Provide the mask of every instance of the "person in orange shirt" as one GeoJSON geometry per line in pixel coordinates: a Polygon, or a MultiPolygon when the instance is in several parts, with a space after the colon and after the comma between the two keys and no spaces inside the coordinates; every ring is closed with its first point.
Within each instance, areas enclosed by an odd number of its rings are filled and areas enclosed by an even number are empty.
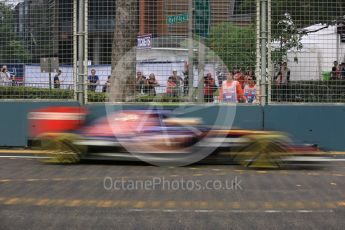
{"type": "Polygon", "coordinates": [[[242,74],[241,70],[239,70],[235,73],[234,78],[234,80],[238,81],[240,84],[242,88],[243,89],[244,89],[245,77],[243,73],[242,74]]]}
{"type": "Polygon", "coordinates": [[[176,84],[173,80],[173,77],[170,76],[168,79],[167,86],[166,90],[167,96],[172,97],[173,97],[177,96],[176,91],[177,91],[176,89],[177,85],[176,84]]]}
{"type": "Polygon", "coordinates": [[[219,98],[220,101],[234,103],[246,101],[245,97],[244,96],[243,90],[239,82],[235,80],[234,81],[234,77],[233,73],[228,73],[226,82],[224,80],[220,89],[220,93],[219,98]]]}

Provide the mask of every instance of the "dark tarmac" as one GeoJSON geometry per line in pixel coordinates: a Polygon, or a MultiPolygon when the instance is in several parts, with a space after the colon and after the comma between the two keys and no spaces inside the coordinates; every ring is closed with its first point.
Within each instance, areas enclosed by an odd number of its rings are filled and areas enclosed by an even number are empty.
{"type": "Polygon", "coordinates": [[[325,169],[261,170],[249,170],[233,165],[196,165],[185,167],[158,167],[142,164],[111,162],[86,162],[75,165],[55,165],[43,164],[36,159],[15,154],[2,155],[0,162],[0,229],[153,229],[343,229],[345,225],[345,163],[340,156],[325,169]]]}

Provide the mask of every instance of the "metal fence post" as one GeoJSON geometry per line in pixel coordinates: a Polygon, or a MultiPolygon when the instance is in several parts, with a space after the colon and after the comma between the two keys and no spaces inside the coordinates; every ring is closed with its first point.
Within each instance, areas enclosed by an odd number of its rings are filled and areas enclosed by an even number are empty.
{"type": "Polygon", "coordinates": [[[84,97],[84,103],[86,104],[88,101],[88,89],[87,85],[88,79],[88,0],[84,0],[84,18],[83,16],[84,22],[84,61],[83,59],[84,68],[83,66],[84,71],[84,75],[83,73],[84,78],[83,85],[84,85],[83,89],[85,90],[83,91],[84,97]]]}
{"type": "Polygon", "coordinates": [[[198,99],[198,103],[203,103],[204,101],[204,77],[205,59],[205,50],[204,43],[203,45],[204,40],[201,36],[199,39],[198,58],[198,99]]]}
{"type": "MultiPolygon", "coordinates": [[[[261,75],[260,77],[261,69],[260,71],[261,64],[260,45],[260,6],[260,0],[256,0],[256,60],[255,75],[256,79],[259,84],[259,89],[261,89],[261,75]]],[[[261,96],[262,92],[260,92],[260,103],[261,101],[261,96]]]]}
{"type": "Polygon", "coordinates": [[[189,0],[188,3],[188,17],[189,15],[188,24],[188,89],[188,99],[191,103],[193,100],[193,93],[194,95],[193,88],[193,83],[194,79],[193,72],[193,54],[194,50],[193,39],[193,10],[194,12],[193,5],[193,0],[189,0]]]}
{"type": "Polygon", "coordinates": [[[272,0],[268,0],[267,3],[267,32],[268,30],[267,37],[267,43],[268,51],[267,49],[268,55],[267,53],[268,63],[268,71],[267,75],[268,79],[267,84],[267,103],[269,104],[271,103],[272,85],[272,80],[274,73],[272,59],[272,30],[271,26],[272,22],[272,12],[271,10],[272,0]]]}
{"type": "Polygon", "coordinates": [[[260,104],[263,105],[267,104],[267,53],[267,0],[261,0],[261,19],[260,23],[261,31],[261,73],[260,88],[261,93],[260,104]]]}
{"type": "Polygon", "coordinates": [[[79,0],[78,29],[77,38],[78,46],[78,52],[77,63],[73,63],[78,65],[77,82],[77,87],[76,95],[77,99],[82,106],[87,102],[87,74],[88,69],[87,40],[88,39],[87,32],[87,24],[88,16],[87,12],[88,2],[87,0],[79,0]]]}
{"type": "Polygon", "coordinates": [[[77,54],[78,50],[77,43],[77,36],[78,38],[77,31],[78,31],[77,20],[78,15],[77,14],[78,4],[78,0],[73,0],[73,80],[74,98],[76,100],[78,100],[78,96],[77,92],[78,88],[78,75],[77,77],[78,71],[77,69],[78,65],[78,58],[77,54]]]}
{"type": "Polygon", "coordinates": [[[85,104],[84,97],[83,92],[84,94],[84,62],[83,64],[84,56],[84,40],[83,36],[84,30],[83,32],[84,26],[84,0],[79,0],[78,21],[78,68],[77,89],[77,98],[81,105],[85,104]]]}

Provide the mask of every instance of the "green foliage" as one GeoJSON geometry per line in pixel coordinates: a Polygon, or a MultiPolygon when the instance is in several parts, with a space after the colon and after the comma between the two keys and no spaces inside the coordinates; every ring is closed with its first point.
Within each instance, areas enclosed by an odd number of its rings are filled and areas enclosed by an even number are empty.
{"type": "Polygon", "coordinates": [[[15,26],[14,16],[14,11],[12,7],[0,1],[0,48],[1,46],[0,55],[0,63],[12,63],[15,61],[20,62],[29,61],[31,57],[30,57],[29,53],[25,50],[23,45],[18,39],[14,30],[15,26]]]}
{"type": "MultiPolygon", "coordinates": [[[[306,0],[302,1],[298,0],[272,0],[272,8],[271,12],[272,16],[272,41],[280,43],[280,50],[276,49],[273,53],[273,61],[277,63],[285,59],[287,55],[287,50],[294,49],[298,50],[302,48],[301,43],[301,38],[305,33],[302,29],[308,26],[321,23],[321,24],[332,25],[342,22],[344,23],[344,17],[345,7],[344,0],[306,0]]],[[[254,16],[256,11],[256,0],[242,0],[241,10],[254,16]]]]}
{"type": "Polygon", "coordinates": [[[32,58],[34,63],[39,63],[41,57],[46,56],[54,56],[57,52],[54,43],[53,27],[52,26],[52,19],[53,13],[47,10],[49,5],[49,1],[34,1],[30,4],[29,11],[30,29],[32,34],[30,43],[26,44],[30,49],[31,55],[32,53],[32,58]]]}
{"type": "MultiPolygon", "coordinates": [[[[30,60],[31,58],[29,54],[24,48],[24,47],[20,41],[16,40],[11,40],[13,41],[9,41],[8,48],[9,49],[8,52],[10,55],[10,59],[13,60],[17,60],[21,62],[30,60]]],[[[10,62],[9,60],[8,62],[10,62]]]]}
{"type": "Polygon", "coordinates": [[[57,89],[48,89],[38,88],[19,86],[0,86],[0,99],[73,99],[73,91],[71,90],[57,89]]]}
{"type": "MultiPolygon", "coordinates": [[[[39,88],[19,86],[0,86],[0,99],[43,99],[66,100],[74,100],[74,91],[66,89],[55,89],[39,88]]],[[[88,92],[88,96],[89,102],[105,102],[106,94],[98,92],[88,92]]]]}
{"type": "Polygon", "coordinates": [[[272,55],[273,62],[278,65],[280,62],[287,61],[287,52],[292,49],[298,50],[302,50],[303,46],[301,42],[303,34],[299,31],[289,13],[285,13],[284,17],[277,23],[277,27],[280,32],[279,36],[280,37],[273,42],[275,42],[280,44],[279,50],[278,48],[274,49],[272,55]]]}
{"type": "MultiPolygon", "coordinates": [[[[334,24],[335,20],[339,19],[344,16],[345,9],[344,0],[302,0],[304,1],[296,0],[272,0],[272,27],[273,33],[279,33],[279,29],[278,22],[284,18],[285,13],[290,14],[292,18],[295,22],[297,28],[303,28],[307,26],[320,23],[327,24],[334,24]]],[[[243,0],[241,7],[244,12],[256,12],[256,0],[243,0]]]]}
{"type": "MultiPolygon", "coordinates": [[[[291,102],[320,103],[345,103],[345,80],[329,80],[327,81],[295,81],[291,82],[284,91],[287,101],[291,102]]],[[[277,99],[281,97],[280,95],[282,92],[281,88],[277,85],[272,85],[272,101],[277,101],[277,99]]]]}
{"type": "Polygon", "coordinates": [[[256,42],[255,29],[253,25],[245,26],[237,26],[232,23],[228,22],[224,22],[215,26],[211,28],[209,38],[207,42],[209,46],[220,58],[228,68],[230,71],[237,67],[244,69],[253,69],[255,66],[255,54],[256,42]]]}
{"type": "Polygon", "coordinates": [[[88,101],[91,102],[105,102],[106,100],[106,93],[98,92],[88,92],[88,101]]]}
{"type": "Polygon", "coordinates": [[[187,102],[189,98],[180,96],[178,97],[172,97],[165,94],[162,95],[153,96],[145,95],[141,95],[136,97],[133,101],[134,102],[187,102]]]}
{"type": "MultiPolygon", "coordinates": [[[[60,100],[74,100],[74,91],[67,89],[55,89],[39,88],[19,86],[0,86],[0,99],[37,99],[60,100]]],[[[134,98],[132,102],[182,102],[188,100],[183,97],[170,97],[164,94],[164,95],[151,96],[147,95],[139,95],[134,98]]],[[[107,94],[102,92],[88,92],[88,102],[107,102],[107,94]]]]}

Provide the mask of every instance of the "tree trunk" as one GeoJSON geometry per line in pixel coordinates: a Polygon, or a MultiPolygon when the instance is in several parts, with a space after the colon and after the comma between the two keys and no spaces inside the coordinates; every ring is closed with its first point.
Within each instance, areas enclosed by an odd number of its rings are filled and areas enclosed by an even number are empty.
{"type": "Polygon", "coordinates": [[[136,51],[136,40],[138,29],[138,0],[118,0],[116,3],[116,23],[113,42],[112,53],[112,66],[110,83],[111,82],[108,93],[108,98],[110,102],[124,102],[129,96],[134,94],[135,88],[136,51]]]}

